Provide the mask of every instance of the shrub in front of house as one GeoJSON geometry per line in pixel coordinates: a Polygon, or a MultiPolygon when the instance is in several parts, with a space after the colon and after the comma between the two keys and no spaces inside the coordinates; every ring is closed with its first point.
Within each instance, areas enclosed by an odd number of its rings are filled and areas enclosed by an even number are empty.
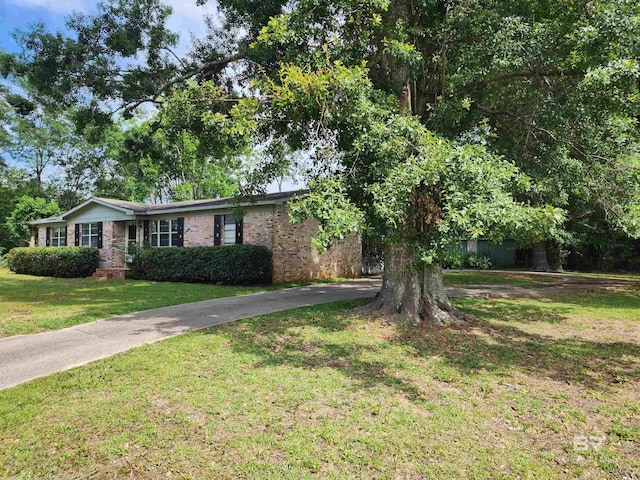
{"type": "Polygon", "coordinates": [[[162,248],[147,248],[140,253],[135,270],[135,275],[146,280],[197,283],[209,283],[229,285],[261,285],[270,284],[272,280],[272,255],[270,250],[263,246],[251,245],[228,245],[230,246],[162,248]]]}
{"type": "Polygon", "coordinates": [[[35,247],[13,248],[6,256],[6,264],[12,272],[22,274],[70,278],[91,276],[99,265],[99,252],[97,248],[68,246],[70,247],[35,247]]]}

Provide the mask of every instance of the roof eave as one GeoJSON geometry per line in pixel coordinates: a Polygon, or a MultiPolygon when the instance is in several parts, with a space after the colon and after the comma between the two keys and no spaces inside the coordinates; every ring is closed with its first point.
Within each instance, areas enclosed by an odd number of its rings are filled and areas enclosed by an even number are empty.
{"type": "Polygon", "coordinates": [[[59,217],[55,217],[57,218],[53,218],[39,219],[28,222],[31,225],[39,225],[54,224],[59,223],[63,224],[67,222],[66,221],[59,217]]]}

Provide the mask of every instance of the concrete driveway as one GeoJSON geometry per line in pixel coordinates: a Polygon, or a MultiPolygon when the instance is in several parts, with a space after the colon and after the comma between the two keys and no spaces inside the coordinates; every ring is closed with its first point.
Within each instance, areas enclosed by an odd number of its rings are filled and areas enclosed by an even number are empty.
{"type": "MultiPolygon", "coordinates": [[[[8,388],[36,378],[75,367],[143,345],[181,334],[237,320],[299,307],[344,300],[373,297],[381,287],[381,277],[374,277],[329,284],[320,284],[248,295],[210,300],[132,313],[46,333],[16,336],[0,339],[0,389],[8,388]]],[[[602,280],[563,274],[552,283],[529,285],[484,285],[446,288],[449,296],[468,296],[491,297],[528,295],[550,292],[571,292],[628,285],[633,282],[602,280]]]]}
{"type": "Polygon", "coordinates": [[[364,278],[338,283],[320,284],[254,294],[203,301],[149,310],[115,317],[45,333],[9,337],[0,339],[0,389],[8,388],[36,378],[75,367],[143,345],[181,334],[237,320],[299,307],[344,300],[373,297],[381,287],[381,278],[364,278]]]}

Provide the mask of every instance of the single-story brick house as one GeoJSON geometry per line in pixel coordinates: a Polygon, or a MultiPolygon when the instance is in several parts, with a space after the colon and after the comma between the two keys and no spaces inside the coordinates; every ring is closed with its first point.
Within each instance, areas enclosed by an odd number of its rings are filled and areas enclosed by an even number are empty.
{"type": "Polygon", "coordinates": [[[228,198],[171,203],[154,205],[104,198],[93,197],[57,217],[34,221],[34,234],[31,244],[45,246],[85,245],[100,248],[100,267],[111,272],[118,271],[123,274],[128,250],[135,244],[144,244],[159,248],[226,245],[242,243],[267,246],[273,253],[273,279],[275,283],[335,277],[357,277],[361,272],[361,239],[354,234],[322,255],[311,248],[311,240],[317,230],[317,223],[311,219],[296,225],[290,224],[287,203],[303,192],[288,192],[258,196],[253,203],[240,204],[245,214],[242,219],[235,219],[233,199],[228,198]]]}

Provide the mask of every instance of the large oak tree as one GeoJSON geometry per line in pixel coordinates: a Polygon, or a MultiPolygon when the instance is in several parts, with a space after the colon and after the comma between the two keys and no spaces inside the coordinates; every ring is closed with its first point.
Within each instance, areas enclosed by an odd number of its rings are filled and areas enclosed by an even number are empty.
{"type": "MultiPolygon", "coordinates": [[[[234,121],[262,144],[283,143],[308,153],[303,166],[309,174],[311,193],[294,209],[297,220],[311,216],[322,223],[316,242],[321,249],[356,229],[379,237],[385,244],[385,279],[376,305],[402,321],[448,323],[458,318],[443,292],[439,266],[458,239],[483,237],[499,240],[509,235],[539,246],[542,240],[562,241],[568,235],[560,226],[566,217],[565,226],[589,224],[594,217],[631,236],[640,233],[638,188],[639,44],[640,5],[628,0],[531,1],[527,0],[336,0],[259,1],[247,0],[218,0],[217,5],[222,21],[182,59],[175,54],[176,35],[164,26],[170,11],[156,0],[121,0],[104,3],[96,16],[75,15],[69,19],[70,34],[49,33],[41,25],[19,35],[25,51],[18,58],[4,56],[1,70],[29,79],[29,83],[57,102],[84,103],[85,114],[78,118],[86,124],[108,122],[114,109],[127,113],[146,102],[161,104],[173,91],[182,89],[188,80],[212,80],[227,90],[228,97],[211,100],[236,102],[234,121]]],[[[259,188],[292,157],[272,156],[252,178],[248,187],[259,188]]]]}

